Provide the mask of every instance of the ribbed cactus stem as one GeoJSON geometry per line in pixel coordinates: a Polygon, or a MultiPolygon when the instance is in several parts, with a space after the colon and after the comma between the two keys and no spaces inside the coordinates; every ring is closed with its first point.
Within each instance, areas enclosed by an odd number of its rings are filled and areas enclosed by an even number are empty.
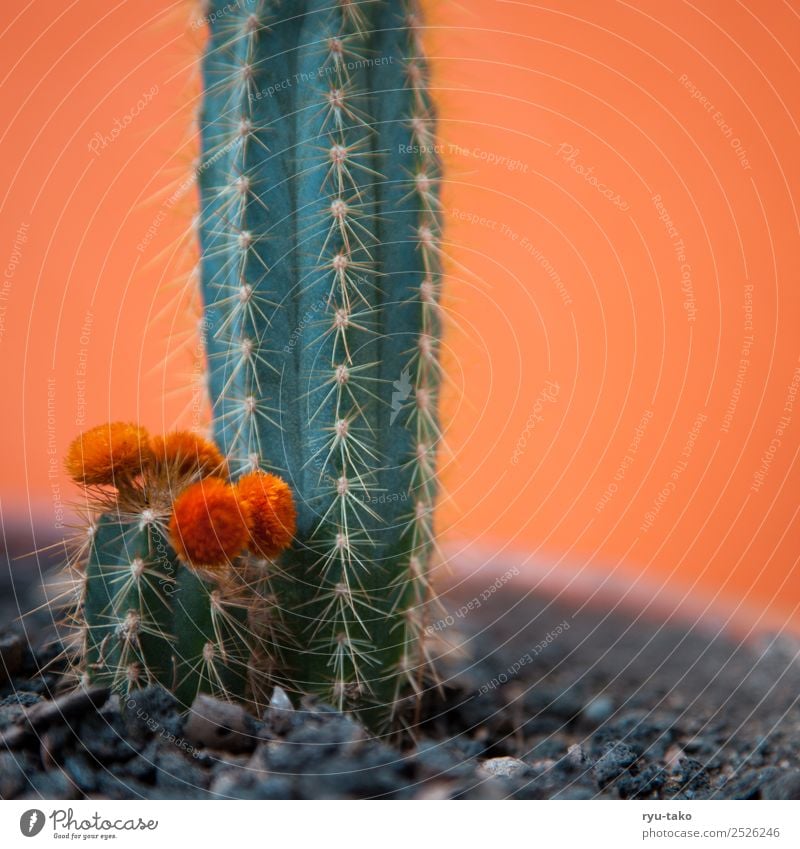
{"type": "Polygon", "coordinates": [[[229,699],[245,697],[248,691],[250,654],[253,641],[247,618],[249,601],[240,594],[206,579],[179,562],[161,526],[164,519],[146,508],[139,517],[110,512],[101,516],[92,531],[80,615],[85,638],[84,667],[88,680],[108,685],[122,696],[154,683],[173,690],[179,701],[188,708],[198,693],[205,692],[229,699]]]}
{"type": "Polygon", "coordinates": [[[231,697],[244,697],[248,690],[251,635],[247,617],[247,602],[227,596],[224,588],[188,569],[180,568],[177,579],[177,590],[173,601],[176,662],[174,692],[179,701],[188,706],[200,692],[231,697]]]}
{"type": "Polygon", "coordinates": [[[404,693],[422,688],[425,670],[422,648],[425,608],[430,598],[429,565],[434,545],[432,515],[436,494],[435,455],[440,436],[437,416],[439,315],[438,166],[433,146],[434,114],[428,97],[417,4],[385,0],[357,3],[322,0],[262,2],[251,0],[229,14],[214,16],[204,66],[206,89],[201,119],[201,280],[209,327],[210,385],[217,437],[236,474],[257,465],[285,476],[298,496],[298,528],[294,547],[269,567],[269,588],[286,630],[282,684],[295,690],[318,693],[338,706],[357,708],[378,726],[392,716],[404,693]]]}
{"type": "Polygon", "coordinates": [[[89,679],[110,686],[119,693],[126,694],[131,690],[154,683],[171,686],[173,676],[172,615],[170,598],[175,588],[176,558],[167,545],[152,513],[148,512],[138,517],[125,517],[111,513],[102,517],[93,528],[82,603],[85,634],[85,664],[89,679]]]}

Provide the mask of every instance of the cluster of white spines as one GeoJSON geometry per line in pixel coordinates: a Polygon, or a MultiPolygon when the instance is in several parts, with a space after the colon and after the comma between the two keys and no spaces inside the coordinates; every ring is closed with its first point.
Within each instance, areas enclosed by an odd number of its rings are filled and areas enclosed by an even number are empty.
{"type": "Polygon", "coordinates": [[[374,430],[367,418],[364,403],[374,392],[374,363],[356,361],[354,335],[372,333],[372,320],[377,317],[375,308],[374,217],[370,200],[371,184],[376,180],[368,119],[361,105],[366,96],[350,69],[362,55],[361,17],[358,5],[341,0],[340,7],[341,31],[325,40],[326,91],[321,87],[322,147],[328,151],[324,184],[327,228],[317,272],[327,280],[326,332],[333,335],[330,374],[323,378],[323,400],[334,416],[318,449],[321,484],[328,505],[311,540],[323,547],[318,564],[320,587],[314,603],[323,605],[319,621],[308,627],[312,650],[327,655],[331,686],[330,699],[341,709],[349,698],[363,696],[369,685],[363,670],[373,664],[373,645],[368,622],[378,613],[361,587],[360,577],[372,568],[371,555],[375,542],[369,531],[369,518],[377,518],[368,503],[380,459],[374,449],[374,430]]]}
{"type": "Polygon", "coordinates": [[[251,10],[231,17],[221,28],[224,38],[217,50],[226,55],[228,70],[209,87],[212,93],[225,96],[225,112],[219,123],[228,130],[205,155],[200,169],[222,160],[226,167],[215,167],[214,173],[225,176],[225,182],[215,187],[214,225],[210,244],[201,259],[220,261],[218,271],[209,284],[215,295],[212,305],[225,317],[214,326],[214,340],[224,345],[210,357],[212,367],[221,359],[224,370],[224,384],[217,393],[215,415],[224,425],[229,436],[225,447],[233,475],[261,467],[266,462],[265,447],[261,444],[259,422],[266,421],[279,428],[279,411],[265,397],[259,378],[259,371],[275,368],[264,350],[272,305],[260,293],[260,283],[269,271],[264,250],[268,235],[254,232],[247,220],[254,209],[266,210],[254,168],[249,164],[253,155],[267,154],[267,147],[254,117],[253,105],[258,95],[256,82],[258,41],[267,35],[266,4],[259,0],[251,10]]]}

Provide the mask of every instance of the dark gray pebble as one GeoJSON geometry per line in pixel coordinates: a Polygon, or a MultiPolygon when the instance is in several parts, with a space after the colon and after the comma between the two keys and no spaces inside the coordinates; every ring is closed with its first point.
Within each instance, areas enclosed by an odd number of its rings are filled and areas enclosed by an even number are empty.
{"type": "Polygon", "coordinates": [[[593,770],[596,780],[601,787],[617,778],[624,772],[634,765],[637,759],[637,753],[625,743],[617,741],[606,744],[605,750],[595,763],[593,770]]]}
{"type": "Polygon", "coordinates": [[[106,687],[93,686],[88,688],[78,688],[51,701],[42,701],[35,704],[25,712],[25,722],[35,731],[54,723],[68,723],[84,715],[88,711],[98,708],[108,699],[109,691],[106,687]]]}

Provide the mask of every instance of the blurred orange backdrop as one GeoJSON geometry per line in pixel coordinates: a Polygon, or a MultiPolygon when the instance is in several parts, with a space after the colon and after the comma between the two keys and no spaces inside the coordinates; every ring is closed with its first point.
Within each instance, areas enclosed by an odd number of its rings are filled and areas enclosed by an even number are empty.
{"type": "MultiPolygon", "coordinates": [[[[698,614],[735,613],[749,625],[796,628],[800,601],[799,536],[800,337],[797,331],[800,157],[800,2],[676,2],[461,0],[428,3],[428,33],[446,172],[444,192],[448,327],[446,339],[448,447],[441,459],[445,489],[438,526],[453,563],[488,569],[523,562],[535,580],[599,591],[604,584],[632,597],[692,602],[698,614]]],[[[60,9],[46,0],[34,0],[6,18],[2,31],[2,91],[8,114],[0,131],[0,216],[3,475],[0,496],[5,517],[31,514],[50,527],[66,522],[74,491],[59,472],[65,445],[83,427],[111,418],[139,419],[155,430],[202,417],[191,291],[193,192],[174,204],[169,199],[190,173],[194,149],[192,116],[198,94],[197,59],[204,38],[199,14],[184,2],[79,0],[60,9]]]]}

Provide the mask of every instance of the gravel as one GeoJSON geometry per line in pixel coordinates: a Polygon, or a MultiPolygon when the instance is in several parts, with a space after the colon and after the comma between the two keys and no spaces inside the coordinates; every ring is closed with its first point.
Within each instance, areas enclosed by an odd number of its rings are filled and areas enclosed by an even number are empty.
{"type": "MultiPolygon", "coordinates": [[[[427,694],[414,739],[375,739],[353,718],[308,698],[295,708],[280,689],[260,716],[202,695],[188,714],[182,715],[172,695],[155,686],[122,700],[99,687],[65,692],[53,649],[29,646],[16,629],[0,630],[0,798],[39,799],[116,798],[194,798],[325,799],[330,798],[635,799],[800,799],[800,675],[797,646],[786,637],[743,644],[726,635],[585,609],[576,614],[567,604],[502,591],[438,636],[442,689],[427,694]],[[571,624],[548,643],[545,638],[564,620],[571,624]]],[[[445,602],[457,611],[464,599],[456,594],[445,602]]]]}

